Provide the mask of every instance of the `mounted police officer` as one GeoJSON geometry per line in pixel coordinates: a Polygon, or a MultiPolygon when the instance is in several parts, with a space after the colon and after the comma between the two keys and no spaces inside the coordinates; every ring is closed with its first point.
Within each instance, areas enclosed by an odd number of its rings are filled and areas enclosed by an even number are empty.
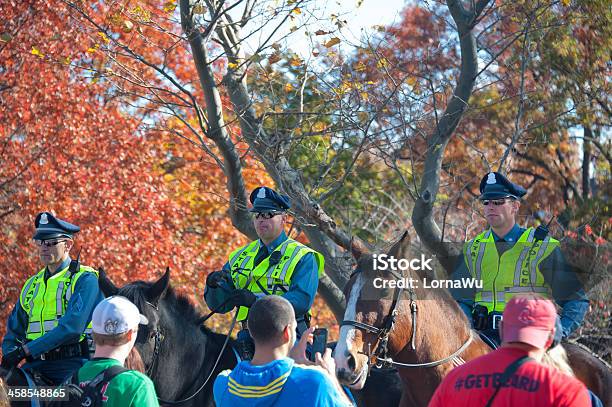
{"type": "Polygon", "coordinates": [[[284,230],[290,205],[289,198],[267,187],[258,187],[250,194],[250,201],[253,205],[252,209],[254,226],[259,239],[252,242],[232,252],[222,270],[210,273],[207,278],[204,298],[210,308],[222,313],[228,312],[235,306],[239,306],[237,320],[242,322],[242,329],[238,334],[238,345],[242,359],[252,359],[254,345],[246,324],[249,308],[258,297],[269,295],[281,295],[290,302],[294,309],[297,321],[297,332],[299,337],[308,328],[310,320],[310,310],[317,292],[319,277],[324,271],[324,259],[321,254],[287,236],[284,230]]]}
{"type": "Polygon", "coordinates": [[[23,359],[28,361],[21,367],[32,369],[58,384],[68,377],[89,358],[89,335],[93,308],[104,298],[98,287],[97,271],[89,267],[80,265],[78,260],[71,260],[69,252],[73,245],[73,236],[81,229],[77,226],[57,218],[48,212],[42,212],[35,219],[35,233],[33,237],[39,256],[45,267],[26,281],[21,291],[18,301],[8,319],[6,333],[2,343],[2,366],[6,368],[16,367],[23,359]]]}
{"type": "Polygon", "coordinates": [[[549,236],[547,228],[543,226],[525,229],[515,223],[521,199],[526,193],[525,189],[511,182],[500,173],[490,172],[483,177],[480,184],[480,195],[479,199],[490,227],[465,244],[462,257],[452,277],[456,280],[473,278],[482,281],[483,288],[466,288],[450,290],[452,294],[477,330],[487,339],[491,339],[495,345],[499,344],[498,326],[507,303],[515,294],[530,292],[552,299],[561,307],[560,320],[564,339],[581,324],[588,309],[589,303],[585,293],[577,277],[566,262],[559,248],[559,242],[549,236]]]}

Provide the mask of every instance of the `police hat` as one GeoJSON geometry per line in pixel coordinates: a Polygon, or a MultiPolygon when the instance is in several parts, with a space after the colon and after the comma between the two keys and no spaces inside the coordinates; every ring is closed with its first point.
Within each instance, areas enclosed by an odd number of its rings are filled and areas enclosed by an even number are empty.
{"type": "Polygon", "coordinates": [[[496,172],[490,172],[482,178],[479,189],[481,194],[479,198],[480,200],[491,199],[497,199],[509,197],[519,199],[526,194],[527,191],[522,187],[511,182],[507,178],[501,174],[496,172]]]}
{"type": "Polygon", "coordinates": [[[271,188],[263,186],[264,187],[259,187],[253,190],[250,196],[250,201],[254,206],[248,211],[253,212],[272,212],[279,211],[283,212],[290,208],[290,202],[289,197],[278,193],[271,188]]]}
{"type": "Polygon", "coordinates": [[[57,218],[48,212],[43,212],[38,214],[34,222],[36,230],[33,239],[46,240],[61,237],[65,237],[72,238],[74,234],[80,231],[79,227],[70,223],[57,218]]]}

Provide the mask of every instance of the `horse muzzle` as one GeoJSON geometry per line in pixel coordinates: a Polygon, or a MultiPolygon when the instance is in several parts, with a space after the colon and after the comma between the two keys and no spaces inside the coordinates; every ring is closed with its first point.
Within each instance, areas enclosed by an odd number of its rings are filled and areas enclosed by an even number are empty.
{"type": "Polygon", "coordinates": [[[357,370],[352,370],[341,368],[336,371],[337,376],[341,384],[348,386],[352,389],[359,390],[363,388],[365,384],[368,374],[368,365],[364,364],[361,369],[357,370]]]}

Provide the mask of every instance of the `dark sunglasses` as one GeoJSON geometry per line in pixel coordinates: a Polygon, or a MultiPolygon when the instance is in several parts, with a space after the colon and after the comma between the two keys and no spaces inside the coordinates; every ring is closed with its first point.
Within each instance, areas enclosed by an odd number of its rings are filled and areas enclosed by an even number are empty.
{"type": "Polygon", "coordinates": [[[33,239],[35,244],[39,246],[45,245],[45,246],[49,247],[53,247],[61,243],[63,243],[67,241],[68,240],[57,240],[53,241],[47,240],[33,239]]]}
{"type": "Polygon", "coordinates": [[[479,201],[483,204],[481,205],[487,206],[491,203],[496,206],[501,206],[505,204],[506,202],[510,202],[514,201],[514,199],[508,198],[509,199],[503,198],[501,199],[491,199],[493,200],[486,199],[479,201]]]}
{"type": "Polygon", "coordinates": [[[262,219],[267,220],[272,218],[278,215],[282,215],[284,213],[282,212],[257,212],[255,213],[254,214],[254,218],[257,219],[262,219]]]}

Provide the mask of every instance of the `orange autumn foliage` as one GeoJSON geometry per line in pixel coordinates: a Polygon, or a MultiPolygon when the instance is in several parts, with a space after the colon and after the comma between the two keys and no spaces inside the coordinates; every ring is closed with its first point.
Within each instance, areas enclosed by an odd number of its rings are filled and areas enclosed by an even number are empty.
{"type": "MultiPolygon", "coordinates": [[[[164,119],[155,106],[131,95],[124,97],[121,91],[138,91],[136,87],[100,74],[119,69],[114,64],[121,57],[104,50],[110,40],[105,34],[79,26],[75,11],[62,2],[52,3],[31,0],[13,3],[12,7],[2,7],[0,23],[0,56],[3,73],[0,82],[0,216],[4,230],[0,237],[0,321],[0,337],[4,335],[5,321],[26,278],[40,269],[37,251],[31,242],[34,218],[39,211],[49,211],[83,228],[75,240],[74,257],[80,250],[82,263],[95,267],[104,266],[117,284],[139,279],[150,280],[169,266],[174,270],[173,283],[190,294],[202,296],[205,273],[220,267],[231,248],[247,240],[232,227],[227,211],[228,199],[223,171],[202,159],[201,152],[188,143],[173,136],[162,126],[164,119]],[[179,171],[168,172],[165,164],[177,156],[188,163],[179,171]]],[[[160,62],[159,48],[170,48],[170,36],[154,30],[133,10],[121,20],[133,19],[134,31],[118,30],[115,37],[124,40],[131,35],[130,46],[155,62],[160,62]],[[148,29],[147,38],[138,33],[148,29]]],[[[183,79],[196,76],[187,48],[177,47],[167,54],[167,61],[183,79]]],[[[247,184],[252,186],[267,179],[248,156],[244,161],[247,184]]],[[[141,80],[158,81],[154,72],[145,70],[133,60],[124,57],[122,64],[140,72],[141,80]]],[[[100,24],[117,17],[115,9],[88,9],[100,24]]]]}
{"type": "MultiPolygon", "coordinates": [[[[190,86],[197,76],[188,47],[176,44],[176,35],[181,30],[165,2],[147,1],[125,7],[119,3],[79,4],[87,14],[87,18],[65,3],[32,0],[14,3],[0,11],[0,52],[3,74],[0,84],[0,163],[0,218],[4,225],[0,238],[0,337],[4,335],[5,323],[24,281],[41,267],[31,240],[34,218],[38,212],[46,210],[81,227],[72,256],[80,251],[82,263],[96,267],[103,266],[118,286],[134,280],[154,280],[168,265],[173,270],[172,284],[200,304],[206,274],[221,267],[230,251],[249,241],[233,227],[228,212],[228,195],[225,175],[213,156],[219,152],[209,143],[210,154],[190,143],[197,138],[187,127],[199,128],[192,106],[185,105],[185,96],[154,70],[142,63],[135,55],[170,72],[179,83],[188,84],[195,100],[203,104],[204,97],[198,86],[190,86]],[[180,106],[183,110],[173,116],[167,112],[180,106]],[[127,44],[132,54],[118,44],[127,44]]],[[[248,190],[272,182],[247,152],[248,147],[238,142],[239,128],[229,123],[230,132],[242,157],[243,175],[248,190]]]]}

